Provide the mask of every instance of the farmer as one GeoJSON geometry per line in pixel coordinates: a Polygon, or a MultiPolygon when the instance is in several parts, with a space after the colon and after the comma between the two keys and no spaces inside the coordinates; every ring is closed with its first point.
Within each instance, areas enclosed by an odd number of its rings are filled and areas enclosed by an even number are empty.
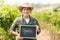
{"type": "Polygon", "coordinates": [[[24,3],[23,6],[19,6],[19,10],[22,14],[22,16],[15,19],[11,26],[10,30],[11,34],[15,35],[16,36],[16,40],[36,40],[38,39],[34,39],[24,38],[20,37],[19,31],[18,32],[15,31],[17,27],[19,29],[17,30],[21,29],[19,27],[19,25],[36,25],[37,29],[37,34],[41,33],[40,32],[40,27],[38,21],[34,18],[30,16],[30,14],[33,9],[32,5],[31,7],[29,3],[24,3]]]}

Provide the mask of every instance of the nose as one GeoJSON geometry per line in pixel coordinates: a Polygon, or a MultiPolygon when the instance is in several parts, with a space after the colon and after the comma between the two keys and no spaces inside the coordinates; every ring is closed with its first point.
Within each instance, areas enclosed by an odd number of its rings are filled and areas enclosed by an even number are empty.
{"type": "Polygon", "coordinates": [[[26,9],[23,11],[26,13],[28,13],[28,10],[26,9]]]}
{"type": "Polygon", "coordinates": [[[27,12],[27,9],[25,9],[25,12],[27,12]]]}

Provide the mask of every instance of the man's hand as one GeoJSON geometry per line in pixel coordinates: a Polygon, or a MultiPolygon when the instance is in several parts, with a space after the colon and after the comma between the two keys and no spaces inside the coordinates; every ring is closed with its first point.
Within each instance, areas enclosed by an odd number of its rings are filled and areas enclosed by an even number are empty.
{"type": "Polygon", "coordinates": [[[37,32],[40,32],[39,27],[37,24],[36,27],[37,32]]]}
{"type": "Polygon", "coordinates": [[[19,33],[16,37],[16,39],[21,40],[23,40],[23,38],[22,36],[21,38],[19,33]]]}
{"type": "Polygon", "coordinates": [[[36,29],[38,32],[39,28],[39,27],[40,26],[36,25],[36,29]]]}
{"type": "Polygon", "coordinates": [[[19,36],[21,35],[16,32],[12,31],[12,34],[15,35],[17,40],[20,39],[18,40],[23,40],[23,38],[19,36]]]}

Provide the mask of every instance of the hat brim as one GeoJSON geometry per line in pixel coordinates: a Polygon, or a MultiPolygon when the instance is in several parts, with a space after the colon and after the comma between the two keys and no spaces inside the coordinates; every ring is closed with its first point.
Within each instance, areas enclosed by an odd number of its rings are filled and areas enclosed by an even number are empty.
{"type": "MultiPolygon", "coordinates": [[[[24,8],[26,7],[21,6],[18,7],[18,8],[20,12],[22,12],[22,8],[24,8]]],[[[33,9],[33,7],[27,7],[26,8],[30,8],[31,12],[33,9]]]]}

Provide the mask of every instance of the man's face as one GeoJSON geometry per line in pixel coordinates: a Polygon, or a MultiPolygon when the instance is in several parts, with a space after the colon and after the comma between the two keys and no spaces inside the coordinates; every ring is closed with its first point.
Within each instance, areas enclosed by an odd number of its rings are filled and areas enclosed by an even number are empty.
{"type": "Polygon", "coordinates": [[[30,8],[24,7],[23,9],[22,7],[22,12],[23,16],[29,16],[31,11],[30,8]]]}

